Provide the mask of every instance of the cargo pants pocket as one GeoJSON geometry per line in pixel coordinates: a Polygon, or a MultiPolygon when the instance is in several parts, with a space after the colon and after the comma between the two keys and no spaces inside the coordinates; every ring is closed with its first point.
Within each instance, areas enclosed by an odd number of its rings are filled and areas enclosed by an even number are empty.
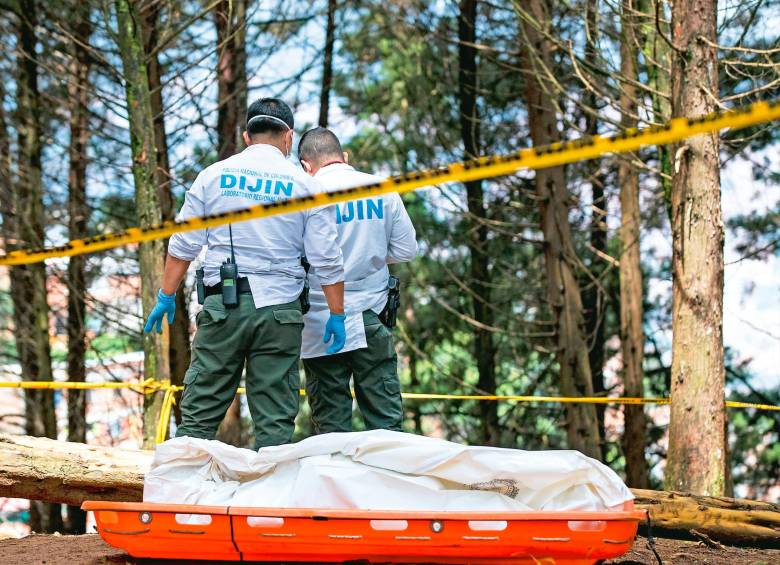
{"type": "Polygon", "coordinates": [[[224,305],[222,304],[220,296],[211,296],[206,298],[203,309],[196,315],[196,327],[199,329],[210,325],[217,324],[224,320],[228,317],[228,313],[224,305]]]}

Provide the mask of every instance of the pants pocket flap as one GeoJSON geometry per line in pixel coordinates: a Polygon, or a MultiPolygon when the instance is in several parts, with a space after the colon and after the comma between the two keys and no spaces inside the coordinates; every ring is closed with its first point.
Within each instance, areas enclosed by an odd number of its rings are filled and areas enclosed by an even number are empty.
{"type": "Polygon", "coordinates": [[[277,310],[273,312],[275,319],[281,324],[304,324],[303,317],[301,311],[292,309],[285,309],[283,310],[277,310]]]}
{"type": "Polygon", "coordinates": [[[227,318],[228,313],[221,301],[221,297],[216,297],[216,300],[209,300],[207,299],[204,305],[203,311],[207,313],[212,322],[217,322],[227,318]]]}

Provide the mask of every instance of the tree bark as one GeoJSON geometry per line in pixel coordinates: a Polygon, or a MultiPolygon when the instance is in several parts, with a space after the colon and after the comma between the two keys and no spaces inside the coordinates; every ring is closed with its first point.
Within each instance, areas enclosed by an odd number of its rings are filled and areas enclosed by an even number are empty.
{"type": "MultiPolygon", "coordinates": [[[[13,207],[10,224],[14,232],[13,241],[7,241],[8,249],[23,247],[42,247],[45,239],[45,225],[41,160],[42,156],[41,131],[41,106],[38,82],[36,20],[37,8],[35,0],[21,0],[19,4],[19,19],[17,45],[17,106],[16,115],[18,138],[17,180],[13,184],[13,207]]],[[[44,263],[14,267],[10,268],[11,296],[14,307],[14,334],[24,380],[52,381],[51,355],[49,337],[46,271],[44,263]]],[[[26,430],[29,435],[56,438],[56,419],[52,391],[30,391],[25,392],[25,414],[26,430]]],[[[50,532],[62,530],[61,506],[30,503],[30,526],[33,531],[50,532]]]]}
{"type": "MultiPolygon", "coordinates": [[[[491,274],[489,262],[485,201],[482,180],[466,182],[469,227],[470,285],[474,320],[482,325],[474,328],[475,336],[473,343],[478,372],[478,388],[485,394],[496,394],[495,346],[492,333],[487,328],[495,323],[491,305],[491,274]]],[[[459,98],[460,126],[466,160],[480,155],[480,117],[477,105],[478,82],[476,50],[476,32],[477,0],[460,0],[458,23],[459,98]]],[[[500,428],[496,403],[479,403],[482,428],[482,441],[484,445],[500,445],[500,428]]]]}
{"type": "MultiPolygon", "coordinates": [[[[620,330],[623,371],[624,397],[644,397],[643,376],[644,341],[643,324],[643,290],[640,247],[639,174],[628,155],[619,162],[619,173],[621,216],[620,239],[622,248],[620,258],[620,330]]],[[[636,50],[637,42],[634,0],[623,0],[621,24],[621,74],[623,81],[620,92],[621,126],[625,129],[637,127],[637,109],[638,89],[634,84],[638,79],[636,50]]],[[[627,485],[638,488],[649,488],[648,468],[645,453],[647,425],[643,405],[624,405],[624,431],[622,439],[627,485]]]]}
{"type": "MultiPolygon", "coordinates": [[[[605,197],[606,176],[601,168],[601,159],[592,159],[585,163],[588,180],[592,193],[592,206],[589,233],[592,252],[589,267],[589,276],[583,277],[583,288],[582,297],[585,320],[585,329],[589,344],[589,355],[594,395],[599,396],[605,395],[604,371],[605,353],[605,330],[604,319],[606,307],[604,287],[605,261],[601,258],[607,254],[607,201],[605,197]]],[[[600,59],[597,40],[599,33],[598,15],[599,11],[598,0],[588,0],[586,7],[587,34],[586,39],[585,56],[593,65],[600,59]]],[[[593,88],[586,87],[583,97],[586,108],[586,134],[592,136],[598,134],[598,96],[593,88]]],[[[596,405],[602,460],[606,455],[605,420],[606,405],[596,405]]]]}
{"type": "Polygon", "coordinates": [[[217,125],[218,147],[218,160],[222,160],[237,153],[242,147],[241,133],[243,124],[242,118],[246,111],[246,52],[245,45],[247,0],[221,0],[214,9],[214,13],[217,35],[218,60],[217,65],[218,101],[218,121],[217,125]]]}
{"type": "MultiPolygon", "coordinates": [[[[238,152],[242,148],[241,133],[244,122],[240,119],[246,112],[246,58],[245,37],[247,0],[223,0],[215,6],[214,13],[217,35],[218,64],[217,69],[218,95],[218,122],[217,127],[218,149],[218,159],[223,160],[238,152]]],[[[246,442],[240,413],[241,401],[240,396],[236,394],[218,430],[217,439],[226,443],[237,446],[244,446],[246,442]]]]}
{"type": "MultiPolygon", "coordinates": [[[[141,14],[143,27],[144,47],[148,62],[148,77],[151,108],[152,112],[157,165],[155,178],[157,185],[157,192],[163,220],[175,220],[176,212],[172,188],[164,110],[160,64],[158,54],[154,51],[158,44],[159,35],[158,30],[159,15],[161,4],[156,2],[144,6],[141,14]]],[[[179,386],[183,385],[184,374],[189,366],[191,356],[189,307],[186,290],[186,281],[182,281],[176,295],[176,308],[177,314],[169,328],[169,367],[171,383],[179,386]]],[[[178,401],[175,407],[176,422],[181,421],[178,401]]],[[[164,239],[163,245],[167,253],[168,239],[164,239]]]]}
{"type": "Polygon", "coordinates": [[[328,127],[330,94],[332,81],[333,69],[333,58],[335,35],[335,14],[337,6],[337,0],[328,0],[327,18],[322,80],[320,98],[320,109],[318,123],[320,127],[328,127]]]}
{"type": "MultiPolygon", "coordinates": [[[[157,169],[153,119],[147,69],[145,60],[139,4],[137,0],[115,0],[118,30],[118,43],[123,66],[130,131],[138,222],[142,228],[161,222],[161,211],[156,182],[157,169]]],[[[156,302],[156,295],[162,275],[164,258],[163,242],[158,240],[139,244],[139,255],[143,317],[147,318],[156,302]]],[[[168,380],[170,375],[168,354],[169,332],[166,324],[161,336],[153,332],[144,335],[144,375],[146,379],[168,380]]],[[[163,394],[146,395],[144,405],[144,446],[149,447],[154,446],[154,437],[162,403],[163,394]]]]}
{"type": "MultiPolygon", "coordinates": [[[[723,254],[724,236],[720,190],[719,134],[698,135],[676,145],[672,195],[673,290],[672,401],[665,483],[670,490],[682,490],[714,496],[722,495],[726,489],[725,380],[722,326],[723,304],[723,254]]],[[[681,52],[674,58],[672,77],[672,107],[674,116],[696,118],[715,111],[718,92],[718,71],[717,50],[704,41],[717,42],[717,13],[715,0],[675,0],[672,14],[673,42],[681,52]]]]}
{"type": "Polygon", "coordinates": [[[736,545],[745,545],[780,549],[780,504],[724,497],[703,496],[674,492],[632,489],[635,498],[636,507],[648,510],[653,526],[654,534],[665,537],[690,537],[698,540],[702,538],[696,534],[702,534],[717,542],[736,545]]]}
{"type": "MultiPolygon", "coordinates": [[[[663,11],[663,3],[659,8],[659,25],[656,25],[656,5],[662,0],[636,0],[635,13],[639,33],[637,39],[644,55],[647,85],[651,90],[650,96],[652,103],[653,116],[656,123],[665,123],[672,118],[671,99],[671,50],[668,44],[659,34],[659,26],[662,34],[669,34],[669,25],[662,21],[663,11]]],[[[671,148],[667,145],[657,146],[658,155],[659,181],[663,190],[665,206],[671,219],[672,166],[670,152],[671,148]]]]}
{"type": "Polygon", "coordinates": [[[154,452],[122,449],[31,437],[0,434],[0,496],[5,496],[77,505],[86,500],[140,501],[142,497],[144,473],[150,469],[154,452]]]}
{"type": "MultiPolygon", "coordinates": [[[[73,37],[68,93],[71,106],[70,116],[69,167],[68,191],[69,239],[80,239],[86,236],[89,211],[86,194],[87,148],[89,137],[89,76],[91,59],[88,49],[92,28],[89,5],[75,2],[73,14],[74,20],[72,31],[73,37]]],[[[85,297],[87,288],[85,270],[86,256],[78,255],[70,258],[68,265],[68,350],[67,355],[68,377],[70,381],[82,382],[86,381],[86,316],[85,297]]],[[[87,438],[86,407],[87,390],[68,390],[68,441],[86,443],[87,438]]],[[[66,531],[71,534],[86,534],[86,513],[77,507],[71,506],[67,508],[66,531]]]]}
{"type": "MultiPolygon", "coordinates": [[[[8,121],[4,107],[6,96],[5,84],[0,80],[0,186],[7,187],[12,187],[11,171],[12,167],[11,156],[11,146],[10,137],[8,129],[8,121]]],[[[0,191],[0,214],[3,218],[2,229],[2,234],[7,250],[9,242],[14,236],[13,224],[10,220],[13,210],[13,192],[10,190],[0,191]]]]}
{"type": "MultiPolygon", "coordinates": [[[[125,501],[142,501],[144,475],[151,467],[153,452],[123,449],[53,441],[48,439],[0,434],[0,496],[25,498],[78,505],[86,500],[125,501]]],[[[693,530],[722,543],[780,546],[780,505],[770,503],[720,497],[694,496],[678,493],[633,489],[636,507],[650,511],[655,532],[660,527],[661,533],[678,537],[690,535],[693,530]]]]}
{"type": "MultiPolygon", "coordinates": [[[[573,246],[568,215],[568,196],[564,167],[553,167],[536,171],[535,186],[540,205],[541,228],[544,236],[544,249],[547,285],[547,295],[556,328],[556,352],[560,370],[560,388],[564,396],[592,396],[593,389],[580,290],[575,272],[577,264],[576,253],[573,246]]],[[[522,25],[526,41],[520,63],[524,76],[530,133],[534,146],[545,145],[559,140],[552,85],[544,78],[546,72],[553,72],[550,43],[532,23],[523,20],[522,25]]],[[[592,404],[569,404],[567,408],[567,435],[569,447],[595,458],[600,458],[598,420],[595,408],[592,404]]],[[[530,0],[524,6],[541,30],[550,27],[548,7],[540,0],[530,0]]]]}

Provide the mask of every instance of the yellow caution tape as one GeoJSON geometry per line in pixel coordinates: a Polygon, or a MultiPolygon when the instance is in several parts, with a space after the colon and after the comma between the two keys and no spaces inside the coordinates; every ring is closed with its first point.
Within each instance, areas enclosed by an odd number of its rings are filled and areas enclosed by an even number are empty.
{"type": "MultiPolygon", "coordinates": [[[[176,402],[176,393],[183,391],[183,386],[173,385],[168,381],[160,382],[148,379],[139,383],[38,381],[0,382],[0,388],[13,388],[42,390],[66,389],[87,390],[110,389],[130,389],[146,394],[165,392],[155,434],[155,444],[163,443],[167,438],[173,406],[176,402]]],[[[647,404],[668,405],[672,403],[671,398],[609,397],[569,397],[502,395],[471,395],[420,393],[401,393],[404,399],[414,400],[503,401],[535,403],[570,403],[616,405],[643,405],[647,404]]],[[[759,410],[780,411],[780,406],[734,401],[725,401],[726,406],[730,408],[751,408],[759,410]]],[[[245,386],[237,389],[237,394],[246,394],[245,386]]],[[[305,389],[299,389],[300,396],[306,396],[305,389]]]]}
{"type": "Polygon", "coordinates": [[[484,157],[435,169],[416,172],[390,178],[378,183],[251,207],[226,213],[194,218],[180,222],[167,221],[147,228],[134,227],[121,232],[71,241],[61,246],[46,248],[17,250],[0,257],[0,265],[21,265],[59,257],[64,257],[100,251],[124,245],[166,238],[174,234],[219,226],[231,223],[295,212],[346,201],[389,193],[403,193],[445,182],[478,180],[514,173],[521,169],[538,169],[596,158],[602,155],[632,152],[645,146],[670,144],[698,134],[711,133],[727,128],[738,129],[780,119],[780,101],[758,102],[741,109],[713,113],[697,119],[676,118],[661,126],[655,126],[639,130],[634,128],[610,137],[595,136],[526,149],[505,155],[484,157]]]}
{"type": "Polygon", "coordinates": [[[730,408],[751,408],[761,410],[776,411],[780,411],[780,406],[776,406],[767,404],[752,403],[736,401],[726,401],[726,406],[730,408]]]}
{"type": "Polygon", "coordinates": [[[171,413],[173,406],[175,403],[175,394],[180,387],[170,385],[165,389],[165,393],[156,430],[155,439],[155,444],[161,444],[166,440],[170,423],[171,413]]]}
{"type": "MultiPolygon", "coordinates": [[[[402,393],[402,397],[406,399],[425,400],[466,400],[489,401],[505,401],[524,402],[597,404],[610,405],[643,405],[647,404],[664,405],[672,404],[671,398],[611,397],[563,397],[541,396],[493,395],[463,395],[441,394],[411,393],[402,393]]],[[[752,408],[760,410],[780,411],[780,406],[734,401],[726,401],[725,405],[730,408],[752,408]]]]}
{"type": "Polygon", "coordinates": [[[0,388],[13,388],[43,390],[50,389],[68,389],[83,390],[106,389],[131,389],[143,393],[152,393],[165,388],[166,384],[152,379],[148,379],[139,383],[113,382],[83,382],[61,381],[28,381],[0,382],[0,388]]]}
{"type": "MultiPolygon", "coordinates": [[[[668,405],[672,403],[671,398],[661,397],[652,398],[636,397],[569,397],[522,395],[475,395],[402,392],[402,398],[413,400],[449,400],[500,401],[554,403],[575,403],[617,405],[640,405],[645,404],[668,405]]],[[[175,402],[175,393],[182,391],[185,387],[171,384],[168,380],[160,382],[148,379],[139,383],[103,382],[36,381],[0,382],[0,388],[45,389],[131,389],[148,394],[164,391],[166,394],[163,404],[169,415],[175,402]]],[[[728,408],[752,408],[761,410],[780,411],[780,406],[736,401],[725,401],[728,408]]],[[[236,394],[246,394],[246,387],[239,387],[236,394]]],[[[300,396],[306,396],[305,389],[299,389],[300,396]]]]}
{"type": "Polygon", "coordinates": [[[554,403],[566,403],[631,405],[650,404],[671,404],[671,400],[667,398],[610,397],[564,397],[542,396],[496,395],[468,395],[446,394],[408,393],[402,393],[402,397],[406,399],[423,400],[456,400],[499,401],[554,403]]]}

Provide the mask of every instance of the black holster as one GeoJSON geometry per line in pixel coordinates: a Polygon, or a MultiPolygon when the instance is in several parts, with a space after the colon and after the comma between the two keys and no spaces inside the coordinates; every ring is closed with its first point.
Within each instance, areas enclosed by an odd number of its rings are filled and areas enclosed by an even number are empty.
{"type": "Polygon", "coordinates": [[[397,313],[400,306],[400,279],[391,275],[388,280],[388,299],[384,309],[380,312],[378,316],[381,322],[387,327],[391,329],[395,327],[397,323],[397,313]]]}
{"type": "Polygon", "coordinates": [[[310,287],[308,279],[308,274],[310,267],[310,265],[304,256],[301,259],[301,264],[303,267],[306,275],[304,279],[304,286],[299,298],[302,314],[306,314],[310,310],[310,306],[311,306],[309,297],[310,287]]]}
{"type": "Polygon", "coordinates": [[[203,267],[196,270],[196,287],[198,304],[203,305],[205,301],[204,271],[203,267]]]}

